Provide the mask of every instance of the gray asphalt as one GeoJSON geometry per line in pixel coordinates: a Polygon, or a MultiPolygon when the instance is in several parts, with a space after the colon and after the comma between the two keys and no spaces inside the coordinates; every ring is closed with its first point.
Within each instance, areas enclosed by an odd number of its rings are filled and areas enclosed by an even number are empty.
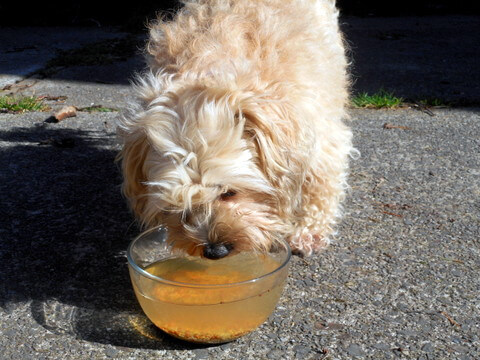
{"type": "Polygon", "coordinates": [[[57,51],[99,40],[125,37],[113,29],[102,30],[45,28],[0,30],[0,76],[4,93],[67,96],[65,101],[46,100],[52,111],[0,115],[0,354],[2,359],[248,359],[480,359],[480,241],[480,105],[478,69],[472,65],[478,61],[479,49],[460,44],[470,44],[478,17],[454,17],[378,19],[346,18],[343,25],[351,42],[356,91],[372,91],[382,86],[411,99],[431,96],[474,106],[431,109],[431,115],[415,109],[385,110],[351,110],[351,123],[361,158],[352,162],[349,193],[345,206],[345,215],[334,245],[318,256],[302,259],[294,256],[287,286],[275,313],[256,331],[236,341],[218,346],[202,346],[177,341],[156,330],[142,315],[130,286],[125,255],[128,242],[138,231],[118,190],[122,179],[113,158],[118,150],[113,123],[120,112],[98,113],[78,112],[78,116],[56,123],[46,121],[55,110],[66,104],[82,107],[93,104],[122,109],[131,94],[127,79],[143,66],[139,55],[97,66],[66,66],[42,78],[39,72],[57,51]],[[443,34],[436,38],[435,29],[456,29],[457,42],[443,34]],[[420,87],[413,82],[421,73],[427,80],[420,87]],[[36,43],[28,42],[33,31],[36,43]]]}

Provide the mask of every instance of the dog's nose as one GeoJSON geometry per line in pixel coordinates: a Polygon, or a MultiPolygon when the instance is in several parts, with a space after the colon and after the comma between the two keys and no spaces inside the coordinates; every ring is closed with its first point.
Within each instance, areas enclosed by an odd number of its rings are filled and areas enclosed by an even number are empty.
{"type": "Polygon", "coordinates": [[[230,253],[233,248],[232,244],[226,243],[209,243],[204,246],[203,252],[203,256],[209,259],[213,259],[214,260],[222,258],[226,256],[230,253]]]}

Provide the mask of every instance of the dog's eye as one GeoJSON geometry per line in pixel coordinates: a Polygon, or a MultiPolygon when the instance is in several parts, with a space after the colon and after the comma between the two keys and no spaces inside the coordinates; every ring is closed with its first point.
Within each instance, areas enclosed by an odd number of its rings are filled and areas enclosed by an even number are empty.
{"type": "Polygon", "coordinates": [[[222,200],[226,200],[230,198],[231,198],[236,195],[236,192],[232,190],[229,190],[225,192],[220,195],[220,197],[222,200]]]}
{"type": "Polygon", "coordinates": [[[192,217],[191,212],[187,210],[188,211],[184,211],[182,215],[182,221],[188,224],[189,223],[191,222],[192,217]]]}

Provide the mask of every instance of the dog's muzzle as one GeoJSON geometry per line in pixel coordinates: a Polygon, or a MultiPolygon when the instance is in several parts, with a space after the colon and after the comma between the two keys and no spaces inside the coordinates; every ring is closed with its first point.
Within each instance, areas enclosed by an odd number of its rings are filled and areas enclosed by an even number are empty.
{"type": "Polygon", "coordinates": [[[231,244],[227,243],[209,243],[205,245],[204,244],[203,252],[203,256],[206,258],[215,260],[218,259],[222,258],[226,256],[232,251],[233,247],[231,244]]]}

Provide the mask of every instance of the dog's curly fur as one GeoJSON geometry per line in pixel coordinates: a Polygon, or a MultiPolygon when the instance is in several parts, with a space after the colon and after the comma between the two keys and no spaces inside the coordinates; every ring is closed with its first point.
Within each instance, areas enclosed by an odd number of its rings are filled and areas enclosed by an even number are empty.
{"type": "Polygon", "coordinates": [[[119,123],[118,132],[123,142],[123,149],[120,154],[124,176],[123,190],[134,212],[145,227],[167,226],[173,246],[197,255],[207,243],[227,242],[236,251],[250,249],[265,250],[282,238],[287,238],[293,249],[308,255],[326,246],[341,212],[340,204],[345,192],[348,157],[352,152],[351,131],[344,123],[349,84],[343,40],[338,27],[338,13],[333,0],[198,0],[184,2],[184,6],[172,21],[158,20],[150,26],[150,39],[147,47],[149,70],[138,78],[135,87],[139,98],[119,123]]]}

